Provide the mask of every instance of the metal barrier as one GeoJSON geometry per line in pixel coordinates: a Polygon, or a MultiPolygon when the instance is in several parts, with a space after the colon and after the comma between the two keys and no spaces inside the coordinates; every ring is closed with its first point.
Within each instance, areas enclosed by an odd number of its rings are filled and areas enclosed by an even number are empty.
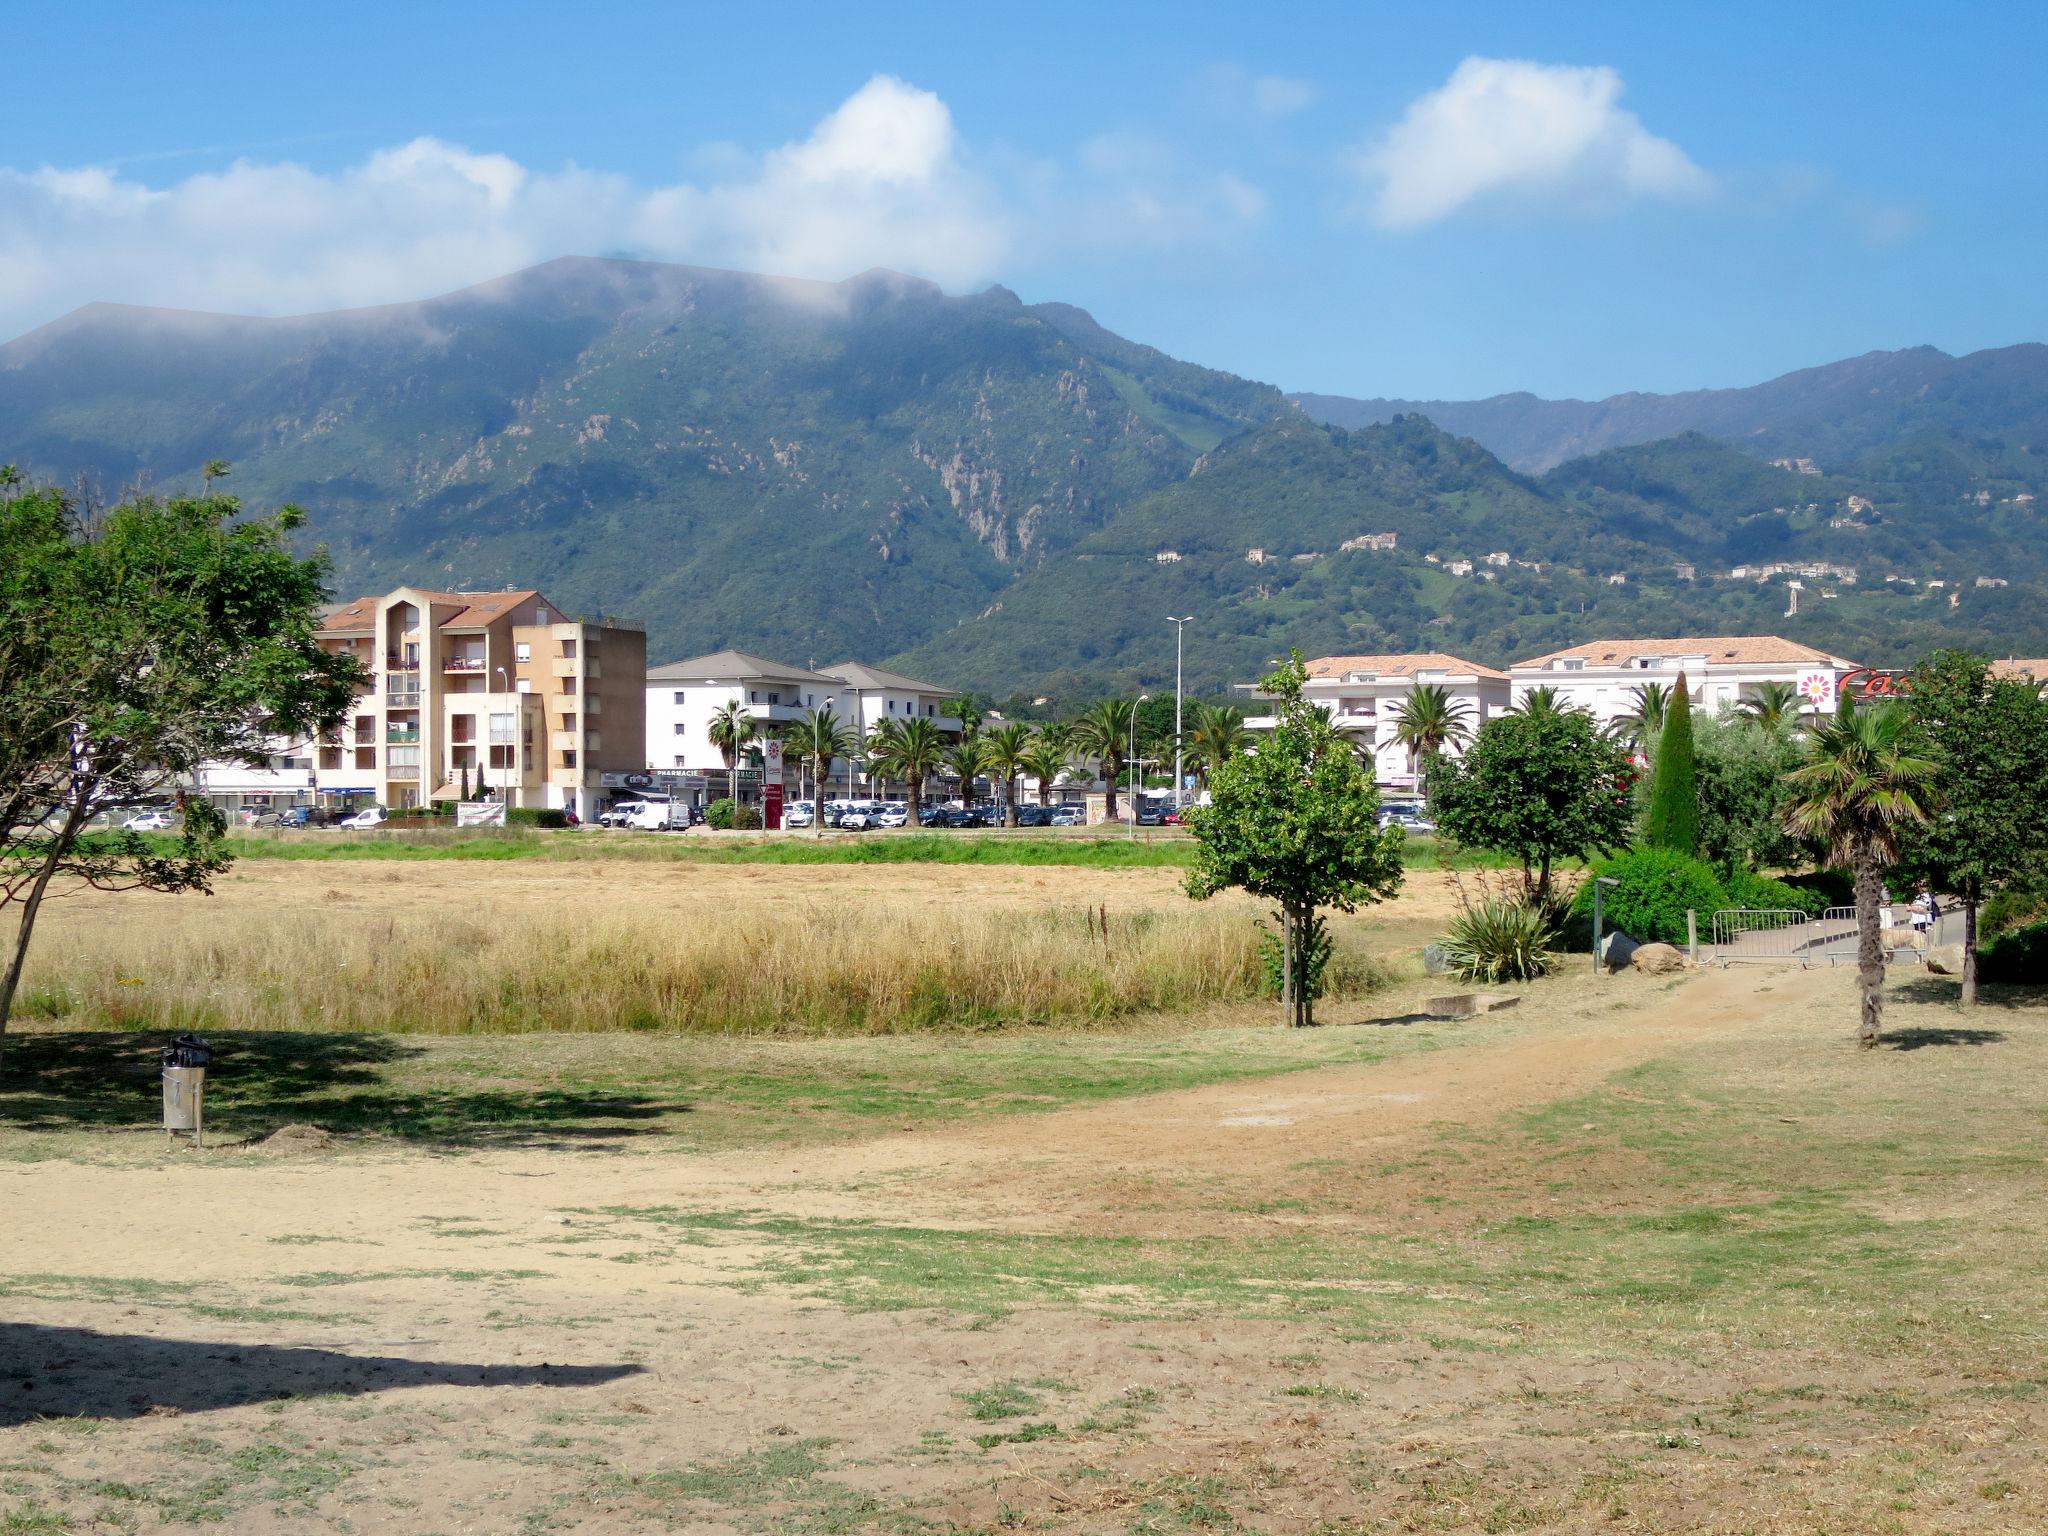
{"type": "MultiPolygon", "coordinates": [[[[1713,959],[1724,966],[1735,961],[1795,962],[1804,967],[1823,963],[1830,966],[1857,963],[1860,940],[1856,909],[1852,907],[1827,908],[1817,919],[1795,909],[1723,909],[1712,914],[1713,959]]],[[[1885,928],[1883,938],[1887,962],[1924,962],[1924,951],[1915,943],[1910,924],[1894,921],[1885,928]]]]}

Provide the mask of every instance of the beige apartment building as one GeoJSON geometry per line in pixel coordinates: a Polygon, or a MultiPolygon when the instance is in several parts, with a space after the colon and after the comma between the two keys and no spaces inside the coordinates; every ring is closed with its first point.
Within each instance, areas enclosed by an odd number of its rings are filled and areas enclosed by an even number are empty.
{"type": "Polygon", "coordinates": [[[641,770],[645,751],[646,641],[643,629],[616,621],[571,618],[537,591],[450,592],[404,587],[381,597],[364,597],[332,608],[321,626],[322,645],[358,656],[374,677],[342,730],[316,744],[313,783],[322,801],[369,798],[393,808],[459,798],[465,779],[510,806],[572,809],[587,817],[597,806],[603,776],[641,770]]]}

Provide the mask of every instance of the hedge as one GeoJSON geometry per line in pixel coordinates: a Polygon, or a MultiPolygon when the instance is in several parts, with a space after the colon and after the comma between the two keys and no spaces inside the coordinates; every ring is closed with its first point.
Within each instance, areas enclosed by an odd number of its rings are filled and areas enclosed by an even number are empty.
{"type": "Polygon", "coordinates": [[[1591,866],[1574,899],[1573,916],[1591,917],[1596,877],[1619,882],[1601,891],[1602,925],[1609,930],[1617,929],[1641,943],[1657,941],[1682,945],[1687,939],[1686,913],[1690,907],[1707,919],[1714,911],[1733,904],[1711,864],[1670,849],[1644,847],[1591,866]]]}
{"type": "Polygon", "coordinates": [[[1977,973],[1982,981],[2039,986],[2048,982],[2048,920],[2013,929],[1980,948],[1977,973]]]}
{"type": "Polygon", "coordinates": [[[512,826],[554,829],[567,828],[568,822],[564,810],[553,808],[527,807],[508,807],[506,813],[506,825],[512,826]]]}

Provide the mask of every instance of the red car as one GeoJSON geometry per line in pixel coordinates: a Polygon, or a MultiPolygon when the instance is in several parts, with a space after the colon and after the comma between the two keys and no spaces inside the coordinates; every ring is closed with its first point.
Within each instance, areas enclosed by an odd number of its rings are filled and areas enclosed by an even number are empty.
{"type": "Polygon", "coordinates": [[[1171,810],[1164,816],[1162,824],[1169,826],[1180,826],[1185,824],[1184,813],[1180,810],[1171,810]]]}

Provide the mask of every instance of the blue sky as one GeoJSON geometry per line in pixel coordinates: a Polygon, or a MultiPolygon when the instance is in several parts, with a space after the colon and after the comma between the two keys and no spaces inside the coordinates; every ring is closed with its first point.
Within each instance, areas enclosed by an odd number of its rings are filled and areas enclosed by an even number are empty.
{"type": "Polygon", "coordinates": [[[0,335],[14,335],[93,298],[275,313],[419,297],[560,254],[621,252],[836,278],[875,264],[923,272],[960,291],[1001,280],[1027,298],[1074,301],[1124,335],[1296,390],[1459,398],[1522,388],[1557,396],[1739,384],[1871,349],[1931,343],[1953,352],[2047,338],[2048,153],[2037,87],[2048,24],[2038,7],[1850,5],[1114,5],[666,6],[22,7],[9,18],[13,78],[35,88],[0,133],[0,335]]]}

